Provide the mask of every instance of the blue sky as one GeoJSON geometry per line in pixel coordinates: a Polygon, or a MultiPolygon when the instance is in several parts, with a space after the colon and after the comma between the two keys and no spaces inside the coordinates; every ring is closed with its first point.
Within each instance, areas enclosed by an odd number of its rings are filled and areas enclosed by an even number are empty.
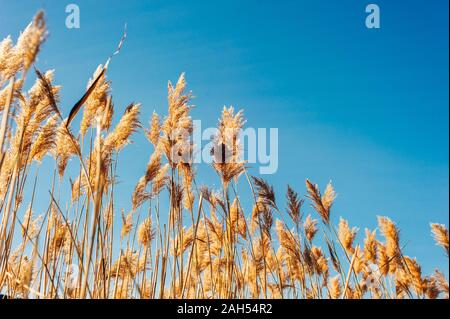
{"type": "MultiPolygon", "coordinates": [[[[154,110],[165,115],[167,79],[175,82],[181,72],[186,72],[188,86],[195,94],[193,118],[202,120],[204,126],[215,126],[223,104],[245,109],[248,126],[279,128],[279,168],[276,174],[264,177],[276,188],[279,201],[283,201],[287,182],[304,195],[306,177],[323,187],[331,179],[338,194],[332,217],[336,224],[340,215],[361,229],[376,227],[376,215],[388,215],[398,223],[407,254],[418,258],[427,273],[437,266],[448,270],[448,260],[440,249],[434,246],[429,230],[429,221],[448,224],[449,214],[448,1],[372,1],[381,7],[381,29],[367,29],[364,24],[367,1],[344,0],[340,1],[196,1],[189,4],[184,1],[43,1],[0,1],[0,38],[10,34],[15,38],[39,7],[46,10],[50,35],[37,64],[40,70],[56,68],[56,83],[62,83],[61,107],[65,115],[82,94],[88,79],[99,63],[103,63],[116,46],[126,21],[128,28],[128,37],[121,53],[113,60],[108,73],[118,115],[130,101],[142,102],[142,120],[145,124],[154,110]],[[65,6],[71,2],[79,5],[81,13],[81,29],[65,28],[65,6]]],[[[120,156],[119,171],[123,172],[120,180],[118,206],[128,209],[132,189],[145,168],[151,149],[140,134],[120,156]]],[[[217,178],[209,167],[199,166],[199,183],[218,183],[217,178]]],[[[52,167],[44,161],[41,172],[52,167]]]]}

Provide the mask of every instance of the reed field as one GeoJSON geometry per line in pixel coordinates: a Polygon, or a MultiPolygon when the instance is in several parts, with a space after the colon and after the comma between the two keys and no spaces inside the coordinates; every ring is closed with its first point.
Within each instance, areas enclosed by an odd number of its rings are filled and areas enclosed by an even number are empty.
{"type": "MultiPolygon", "coordinates": [[[[211,150],[214,160],[208,172],[217,177],[219,187],[214,188],[197,184],[195,163],[175,160],[176,155],[192,153],[193,145],[189,137],[178,132],[192,132],[191,104],[184,73],[173,86],[169,81],[167,115],[154,114],[150,119],[140,118],[140,103],[130,103],[123,114],[115,112],[110,90],[111,83],[107,76],[110,59],[95,70],[87,82],[85,93],[67,115],[59,109],[60,85],[54,82],[54,71],[38,70],[34,63],[47,37],[44,13],[39,12],[16,40],[8,36],[0,42],[0,295],[10,298],[256,298],[335,299],[449,298],[448,280],[441,270],[424,275],[417,260],[403,253],[404,241],[395,222],[384,216],[373,216],[378,222],[378,228],[359,230],[343,218],[335,226],[331,221],[336,193],[331,183],[319,186],[306,178],[306,194],[299,194],[290,187],[275,190],[264,178],[248,174],[246,163],[239,158],[240,144],[238,132],[245,124],[244,113],[231,107],[221,110],[217,133],[213,139],[215,147],[211,150]],[[116,166],[119,155],[137,134],[145,134],[153,152],[130,194],[128,207],[116,207],[115,188],[118,178],[125,179],[116,166]],[[47,189],[47,211],[36,211],[34,205],[36,186],[47,189]],[[54,171],[33,170],[47,155],[54,163],[54,171]],[[52,175],[50,186],[37,183],[40,174],[52,175]],[[238,189],[249,188],[250,198],[241,197],[238,189]],[[35,81],[31,87],[24,87],[27,76],[35,81]],[[76,167],[76,175],[68,174],[68,166],[76,167]],[[70,194],[70,200],[62,202],[60,194],[70,194]],[[113,127],[113,116],[118,118],[117,124],[113,127]],[[163,195],[169,200],[160,202],[163,195]]],[[[437,245],[428,248],[437,254],[449,254],[449,236],[447,226],[430,221],[430,233],[420,236],[433,236],[437,245]]]]}

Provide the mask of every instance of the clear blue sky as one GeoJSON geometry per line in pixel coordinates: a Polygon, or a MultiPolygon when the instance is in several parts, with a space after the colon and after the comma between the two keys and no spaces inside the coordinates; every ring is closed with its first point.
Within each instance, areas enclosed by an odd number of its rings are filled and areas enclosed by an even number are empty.
{"type": "MultiPolygon", "coordinates": [[[[175,81],[182,71],[186,72],[188,86],[195,94],[193,117],[210,126],[215,125],[222,105],[244,108],[249,127],[279,127],[279,169],[277,174],[265,177],[275,186],[279,201],[283,200],[287,182],[304,195],[306,177],[323,187],[331,179],[338,194],[333,213],[334,223],[342,216],[361,229],[376,227],[376,215],[388,215],[398,223],[407,254],[417,257],[428,274],[436,265],[448,271],[448,260],[430,238],[429,221],[449,224],[449,191],[448,0],[421,1],[356,1],[352,0],[330,1],[196,1],[189,4],[184,1],[65,1],[60,0],[10,1],[0,0],[0,38],[12,33],[14,39],[39,7],[46,10],[50,35],[37,64],[40,69],[56,68],[56,82],[63,84],[61,106],[65,115],[81,95],[92,72],[112,52],[121,36],[124,23],[128,22],[128,37],[122,52],[113,60],[109,71],[117,113],[121,113],[129,101],[142,102],[142,119],[145,124],[154,110],[165,115],[167,80],[175,81]],[[381,30],[365,29],[365,6],[372,2],[381,7],[381,30]],[[81,12],[81,28],[69,30],[65,26],[65,6],[71,2],[79,4],[81,12]]],[[[141,134],[121,155],[119,168],[122,172],[118,205],[128,210],[132,189],[145,168],[151,149],[141,134]]],[[[199,183],[217,183],[217,179],[209,168],[200,166],[199,183]]],[[[41,171],[49,168],[45,161],[41,171]]]]}

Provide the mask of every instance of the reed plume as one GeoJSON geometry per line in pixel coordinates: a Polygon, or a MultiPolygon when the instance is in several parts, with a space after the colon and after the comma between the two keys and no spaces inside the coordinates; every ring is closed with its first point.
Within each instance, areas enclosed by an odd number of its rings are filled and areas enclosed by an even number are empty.
{"type": "Polygon", "coordinates": [[[341,217],[339,224],[338,233],[339,239],[342,244],[344,248],[349,254],[353,254],[354,250],[353,245],[358,229],[354,226],[351,230],[350,228],[347,221],[342,218],[341,217]]]}
{"type": "Polygon", "coordinates": [[[101,76],[93,91],[86,100],[83,115],[80,126],[80,133],[84,136],[89,128],[94,124],[94,119],[98,116],[102,117],[105,112],[105,108],[108,108],[107,101],[109,93],[110,87],[110,83],[106,79],[105,73],[102,73],[104,68],[103,65],[99,65],[95,71],[91,79],[88,81],[87,88],[91,87],[95,79],[99,76],[101,76]]]}
{"type": "Polygon", "coordinates": [[[323,197],[318,188],[318,186],[313,184],[307,179],[306,184],[308,194],[308,198],[310,198],[312,202],[312,206],[319,214],[324,222],[328,224],[330,220],[330,213],[331,207],[336,197],[336,195],[332,186],[331,183],[327,184],[323,197]]]}
{"type": "Polygon", "coordinates": [[[47,35],[46,27],[46,23],[44,17],[44,12],[40,10],[36,15],[33,20],[25,29],[21,34],[18,39],[17,44],[17,49],[22,58],[22,63],[24,71],[28,70],[35,60],[39,52],[40,47],[45,40],[47,35]]]}
{"type": "Polygon", "coordinates": [[[213,166],[219,175],[225,188],[226,188],[231,180],[238,177],[243,172],[245,163],[241,159],[241,146],[239,137],[240,131],[245,123],[242,110],[234,114],[234,109],[231,105],[229,108],[224,107],[219,121],[217,134],[213,137],[213,148],[211,151],[213,158],[213,166]]]}
{"type": "Polygon", "coordinates": [[[399,266],[401,269],[401,253],[399,240],[399,231],[394,223],[390,219],[386,217],[378,216],[378,223],[380,230],[382,234],[386,239],[385,246],[385,252],[389,261],[389,270],[392,274],[399,266]]]}
{"type": "Polygon", "coordinates": [[[447,256],[449,256],[449,233],[447,229],[443,224],[432,223],[430,224],[434,240],[435,240],[437,245],[441,246],[446,252],[447,256]]]}

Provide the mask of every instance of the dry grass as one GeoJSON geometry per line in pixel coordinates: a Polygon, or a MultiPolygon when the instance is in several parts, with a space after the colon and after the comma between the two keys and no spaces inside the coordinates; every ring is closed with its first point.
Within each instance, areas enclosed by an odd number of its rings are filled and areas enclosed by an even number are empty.
{"type": "MultiPolygon", "coordinates": [[[[400,232],[395,223],[386,217],[378,217],[378,231],[366,229],[363,241],[358,245],[358,230],[342,218],[337,228],[332,223],[332,208],[336,195],[332,185],[328,183],[322,195],[318,186],[306,179],[307,198],[314,212],[304,217],[304,199],[291,188],[287,188],[285,212],[277,200],[275,190],[262,178],[248,176],[245,163],[239,160],[240,144],[236,133],[245,123],[242,111],[223,108],[214,142],[212,172],[216,172],[221,183],[219,190],[196,186],[194,165],[188,162],[178,163],[174,156],[192,153],[193,147],[189,137],[176,133],[182,130],[192,133],[190,92],[186,92],[186,81],[183,73],[175,85],[168,84],[168,113],[164,118],[154,113],[144,133],[155,149],[130,199],[131,210],[117,212],[115,201],[118,156],[141,126],[139,116],[140,105],[133,103],[128,106],[115,127],[111,127],[114,110],[106,68],[100,65],[88,82],[86,92],[65,120],[58,108],[59,86],[53,84],[53,71],[37,72],[35,84],[26,92],[22,86],[47,35],[43,13],[38,13],[16,42],[9,37],[0,42],[0,110],[2,117],[0,132],[0,293],[16,298],[331,298],[448,298],[448,282],[440,270],[428,276],[423,274],[417,260],[403,254],[400,232]],[[39,166],[45,154],[54,157],[53,185],[49,185],[48,210],[37,216],[33,210],[37,177],[29,176],[31,166],[39,166]],[[252,212],[245,211],[236,187],[238,183],[248,186],[254,195],[245,202],[253,202],[252,212]],[[73,135],[71,121],[83,109],[79,134],[73,135]],[[66,169],[71,158],[76,159],[71,163],[80,169],[78,176],[67,176],[66,169]],[[30,184],[34,186],[31,203],[24,202],[24,188],[30,184]],[[60,202],[60,192],[71,193],[71,203],[60,202]],[[160,207],[160,198],[167,195],[169,199],[168,207],[160,207]],[[62,182],[69,179],[73,188],[65,189],[62,182]]],[[[448,256],[448,230],[444,225],[431,224],[432,235],[448,256]]]]}

